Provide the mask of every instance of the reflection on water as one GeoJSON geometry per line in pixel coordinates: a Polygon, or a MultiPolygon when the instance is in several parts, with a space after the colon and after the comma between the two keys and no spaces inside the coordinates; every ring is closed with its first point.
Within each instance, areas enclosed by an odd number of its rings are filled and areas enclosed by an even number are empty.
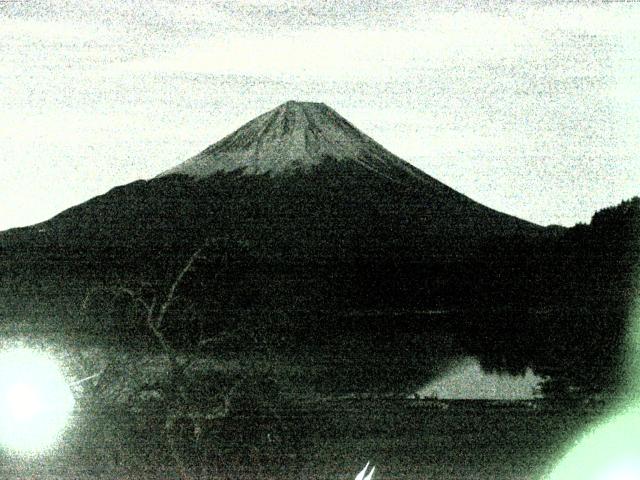
{"type": "MultiPolygon", "coordinates": [[[[375,475],[382,480],[393,478],[447,480],[455,477],[499,480],[531,478],[584,424],[574,411],[551,409],[535,410],[518,406],[455,402],[446,410],[431,408],[424,402],[396,399],[354,399],[274,405],[272,409],[248,412],[203,424],[198,438],[199,448],[194,449],[188,428],[182,432],[187,442],[182,455],[189,468],[196,472],[206,469],[208,478],[298,478],[351,479],[362,467],[359,458],[379,466],[375,475]]],[[[118,363],[107,370],[112,379],[127,377],[123,392],[112,390],[107,381],[101,399],[82,394],[70,428],[64,432],[60,448],[48,455],[21,462],[7,457],[0,447],[0,477],[71,478],[177,478],[175,461],[167,450],[164,417],[150,410],[133,412],[115,408],[104,393],[120,398],[132,382],[160,378],[161,359],[147,354],[95,347],[83,349],[52,343],[49,349],[65,359],[65,367],[80,378],[102,368],[108,356],[117,356],[118,363]]],[[[87,387],[84,393],[96,392],[87,387]]]]}
{"type": "Polygon", "coordinates": [[[441,399],[483,399],[506,400],[526,400],[540,397],[540,387],[544,379],[534,374],[531,369],[527,369],[524,375],[512,375],[505,373],[488,373],[484,371],[477,359],[468,357],[460,361],[441,376],[428,384],[417,392],[418,397],[433,397],[441,399]]]}

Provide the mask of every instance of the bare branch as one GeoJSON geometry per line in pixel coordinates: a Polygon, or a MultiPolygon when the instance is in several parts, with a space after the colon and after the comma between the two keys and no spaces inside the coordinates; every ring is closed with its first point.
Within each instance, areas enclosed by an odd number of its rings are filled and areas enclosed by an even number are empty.
{"type": "Polygon", "coordinates": [[[154,317],[154,313],[157,302],[156,296],[154,297],[149,309],[148,314],[146,320],[147,326],[157,340],[161,346],[163,350],[169,357],[172,364],[173,365],[177,364],[177,359],[175,358],[175,354],[174,350],[171,346],[166,340],[164,335],[160,329],[160,323],[157,317],[154,317]]]}
{"type": "Polygon", "coordinates": [[[81,308],[84,310],[88,309],[90,301],[93,296],[98,290],[98,288],[91,288],[89,289],[88,289],[86,294],[81,304],[81,308]]]}
{"type": "Polygon", "coordinates": [[[216,343],[220,341],[220,337],[209,337],[207,338],[201,338],[198,343],[198,347],[202,349],[203,348],[210,344],[212,344],[216,343]]]}
{"type": "Polygon", "coordinates": [[[140,292],[136,292],[131,289],[124,287],[120,286],[116,288],[118,292],[124,293],[131,297],[133,301],[140,304],[144,308],[148,315],[152,315],[155,307],[155,296],[152,304],[147,303],[142,297],[140,292]]]}
{"type": "Polygon", "coordinates": [[[201,258],[201,253],[204,247],[201,247],[193,253],[183,268],[179,273],[171,286],[164,302],[161,306],[157,316],[156,322],[157,328],[161,327],[163,321],[167,311],[174,301],[177,288],[178,288],[184,277],[192,268],[195,261],[201,258]]]}

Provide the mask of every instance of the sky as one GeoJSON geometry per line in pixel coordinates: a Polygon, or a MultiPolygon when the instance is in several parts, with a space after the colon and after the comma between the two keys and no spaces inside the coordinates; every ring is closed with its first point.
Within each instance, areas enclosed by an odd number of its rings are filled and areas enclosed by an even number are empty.
{"type": "Polygon", "coordinates": [[[593,212],[640,193],[640,2],[443,2],[372,0],[366,2],[302,0],[193,1],[145,0],[0,0],[0,230],[36,223],[121,184],[153,176],[189,158],[254,117],[288,100],[324,102],[394,153],[457,190],[490,207],[543,225],[588,222],[593,212]]]}

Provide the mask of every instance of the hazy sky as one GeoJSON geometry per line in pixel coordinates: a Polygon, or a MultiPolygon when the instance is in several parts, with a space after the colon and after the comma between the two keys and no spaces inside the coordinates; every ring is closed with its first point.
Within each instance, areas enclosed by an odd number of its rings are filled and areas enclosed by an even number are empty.
{"type": "Polygon", "coordinates": [[[325,102],[393,152],[456,189],[489,206],[541,224],[588,221],[593,211],[640,193],[640,3],[463,2],[341,1],[227,1],[77,0],[58,1],[0,0],[0,229],[35,223],[120,184],[154,175],[190,157],[250,119],[290,99],[325,102]]]}

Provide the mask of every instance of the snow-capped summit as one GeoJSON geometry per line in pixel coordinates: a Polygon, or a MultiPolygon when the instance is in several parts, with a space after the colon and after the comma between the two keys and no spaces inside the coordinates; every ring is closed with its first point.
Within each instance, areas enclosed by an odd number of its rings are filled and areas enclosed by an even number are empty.
{"type": "Polygon", "coordinates": [[[334,110],[322,103],[289,101],[261,115],[192,158],[161,174],[165,175],[179,173],[195,177],[205,177],[217,172],[240,170],[248,174],[263,174],[278,175],[306,169],[318,165],[328,158],[339,163],[355,162],[373,172],[394,178],[394,170],[400,169],[406,174],[416,175],[417,171],[409,164],[391,153],[372,139],[360,131],[334,110]]]}

